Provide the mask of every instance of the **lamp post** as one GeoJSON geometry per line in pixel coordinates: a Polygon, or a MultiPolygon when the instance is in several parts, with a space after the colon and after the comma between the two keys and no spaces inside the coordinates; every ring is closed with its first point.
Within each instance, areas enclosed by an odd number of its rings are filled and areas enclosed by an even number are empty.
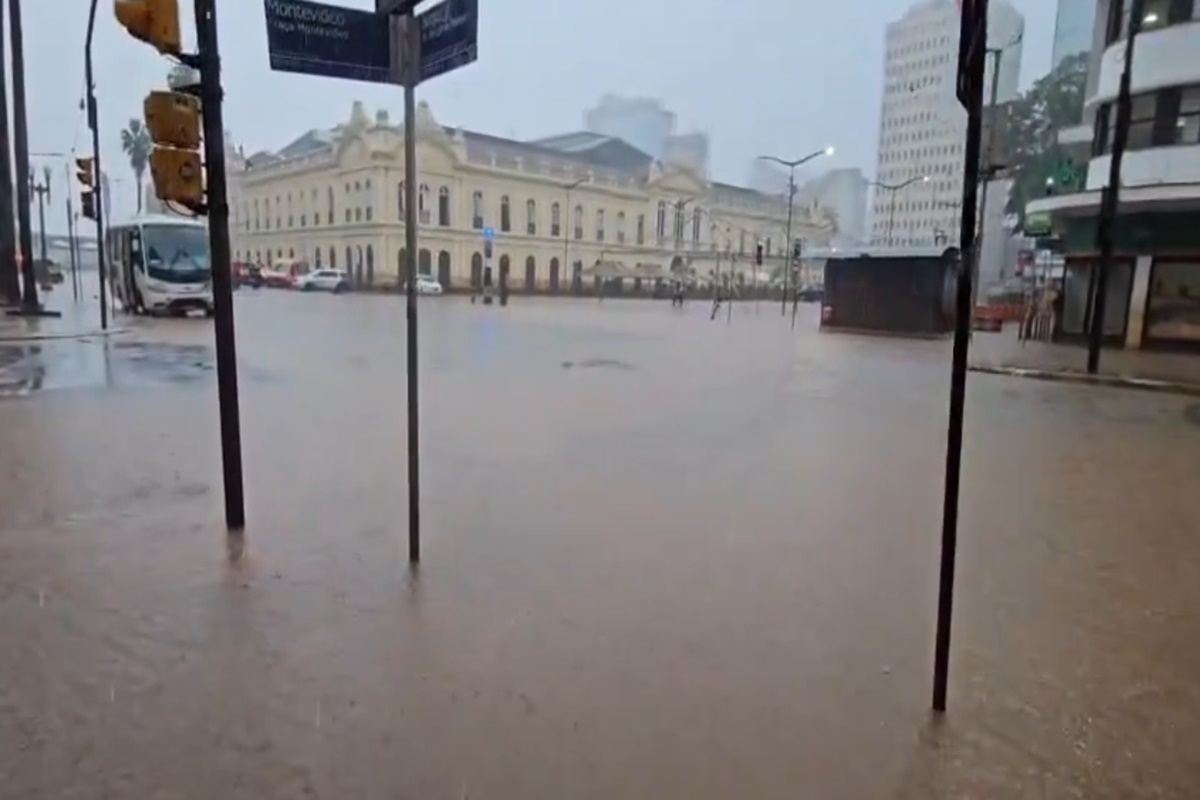
{"type": "Polygon", "coordinates": [[[926,183],[930,180],[928,175],[920,175],[896,184],[890,184],[872,180],[868,183],[890,194],[888,222],[886,230],[886,243],[889,249],[892,245],[892,236],[894,221],[896,197],[899,192],[917,183],[926,183]]]}
{"type": "Polygon", "coordinates": [[[796,193],[795,178],[795,172],[796,168],[822,155],[833,155],[834,148],[829,146],[798,159],[788,160],[769,155],[759,156],[760,160],[772,161],[788,168],[789,172],[787,207],[787,219],[785,233],[785,263],[783,293],[781,312],[781,316],[786,316],[788,287],[791,270],[792,247],[791,242],[791,229],[793,216],[794,198],[796,193]]]}
{"type": "Polygon", "coordinates": [[[575,290],[575,276],[569,260],[570,231],[566,220],[571,219],[570,197],[572,190],[587,182],[588,178],[584,176],[569,184],[564,185],[565,197],[565,204],[560,219],[564,242],[564,259],[563,270],[568,272],[571,277],[572,292],[575,290]]]}

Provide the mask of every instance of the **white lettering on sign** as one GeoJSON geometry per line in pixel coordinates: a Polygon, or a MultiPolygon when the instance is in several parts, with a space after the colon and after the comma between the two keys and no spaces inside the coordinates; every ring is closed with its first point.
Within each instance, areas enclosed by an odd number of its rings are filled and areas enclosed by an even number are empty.
{"type": "Polygon", "coordinates": [[[314,7],[287,2],[283,0],[267,0],[267,7],[269,11],[268,22],[282,33],[321,37],[329,39],[348,40],[351,34],[346,29],[346,16],[337,9],[328,7],[314,7]]]}
{"type": "Polygon", "coordinates": [[[282,0],[267,0],[267,6],[271,13],[279,18],[296,22],[320,25],[344,26],[346,21],[345,15],[336,8],[332,7],[315,7],[286,2],[282,0]]]}

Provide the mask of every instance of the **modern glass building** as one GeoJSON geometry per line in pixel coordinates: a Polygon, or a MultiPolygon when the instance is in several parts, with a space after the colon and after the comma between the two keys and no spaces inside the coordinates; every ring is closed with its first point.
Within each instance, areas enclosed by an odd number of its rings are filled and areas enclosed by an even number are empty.
{"type": "Polygon", "coordinates": [[[1065,59],[1076,54],[1088,52],[1092,49],[1094,35],[1097,5],[1096,0],[1058,0],[1054,37],[1052,45],[1051,71],[1065,59]]]}

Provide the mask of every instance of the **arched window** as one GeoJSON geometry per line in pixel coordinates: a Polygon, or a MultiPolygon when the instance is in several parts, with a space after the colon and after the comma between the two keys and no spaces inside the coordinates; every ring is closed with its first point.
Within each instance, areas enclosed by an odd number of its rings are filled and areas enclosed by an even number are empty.
{"type": "Polygon", "coordinates": [[[625,228],[626,216],[624,211],[619,211],[616,216],[616,235],[618,243],[625,243],[625,228]]]}
{"type": "Polygon", "coordinates": [[[554,202],[551,207],[551,237],[557,237],[561,235],[561,208],[559,202],[554,202]]]}
{"type": "Polygon", "coordinates": [[[431,213],[429,195],[429,187],[425,184],[419,185],[418,198],[419,223],[425,225],[429,224],[431,220],[431,213]]]}
{"type": "Polygon", "coordinates": [[[665,239],[666,211],[666,205],[665,201],[659,201],[657,208],[656,231],[656,237],[660,242],[665,239]]]}
{"type": "Polygon", "coordinates": [[[332,187],[327,187],[327,224],[334,224],[335,208],[335,204],[334,191],[332,187]]]}
{"type": "Polygon", "coordinates": [[[400,217],[402,218],[405,213],[406,204],[405,201],[405,183],[402,179],[397,186],[397,206],[400,217]]]}
{"type": "Polygon", "coordinates": [[[500,214],[500,225],[502,233],[511,231],[511,225],[510,202],[509,197],[506,195],[501,197],[500,214]]]}
{"type": "Polygon", "coordinates": [[[603,209],[597,209],[595,216],[596,232],[596,241],[604,241],[605,237],[605,214],[603,209]]]}
{"type": "Polygon", "coordinates": [[[574,238],[578,240],[583,239],[583,210],[581,205],[576,205],[573,212],[573,218],[574,238]]]}
{"type": "Polygon", "coordinates": [[[639,214],[637,218],[636,237],[636,244],[641,245],[645,243],[645,214],[639,214]]]}
{"type": "Polygon", "coordinates": [[[528,235],[536,235],[537,231],[536,218],[536,202],[532,199],[528,199],[526,205],[526,214],[527,218],[526,231],[528,235]]]}
{"type": "Polygon", "coordinates": [[[330,246],[329,251],[329,266],[332,270],[337,268],[336,252],[333,246],[330,246]]]}
{"type": "Polygon", "coordinates": [[[692,238],[694,243],[699,243],[701,234],[701,210],[698,208],[694,208],[692,218],[692,238]]]}
{"type": "Polygon", "coordinates": [[[684,236],[684,213],[683,204],[676,202],[674,211],[673,234],[675,241],[682,241],[684,236]]]}
{"type": "Polygon", "coordinates": [[[448,187],[443,186],[439,188],[438,209],[438,225],[444,227],[449,227],[451,223],[450,198],[450,191],[448,187]]]}
{"type": "Polygon", "coordinates": [[[473,193],[472,202],[472,225],[473,229],[480,230],[484,227],[483,200],[483,192],[478,190],[473,193]]]}

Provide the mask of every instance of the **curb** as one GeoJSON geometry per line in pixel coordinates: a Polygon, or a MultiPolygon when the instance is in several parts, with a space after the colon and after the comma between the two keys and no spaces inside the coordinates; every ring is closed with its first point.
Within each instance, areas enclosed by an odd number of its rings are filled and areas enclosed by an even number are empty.
{"type": "Polygon", "coordinates": [[[25,342],[54,341],[81,339],[97,337],[107,337],[127,333],[130,329],[116,328],[111,328],[106,331],[102,330],[67,333],[26,334],[8,335],[0,334],[0,344],[17,344],[25,342]]]}
{"type": "Polygon", "coordinates": [[[1200,384],[1108,374],[1092,374],[1068,370],[1055,370],[1006,366],[971,365],[969,371],[978,373],[1026,378],[1036,380],[1138,390],[1143,391],[1200,397],[1200,384]]]}

